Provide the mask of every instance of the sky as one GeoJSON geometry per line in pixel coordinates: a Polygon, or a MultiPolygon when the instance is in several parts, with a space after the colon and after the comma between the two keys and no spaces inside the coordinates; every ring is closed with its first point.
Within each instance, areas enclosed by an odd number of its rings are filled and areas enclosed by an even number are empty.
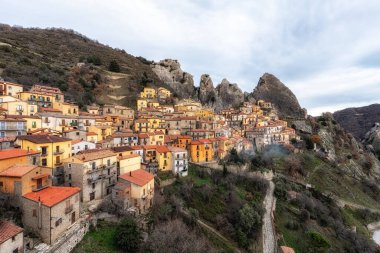
{"type": "Polygon", "coordinates": [[[380,1],[374,0],[312,0],[228,0],[137,0],[78,0],[72,1],[54,0],[0,0],[1,11],[0,23],[30,27],[60,27],[74,30],[107,45],[125,50],[130,54],[156,61],[168,58],[179,60],[183,70],[192,74],[198,86],[201,74],[208,73],[216,86],[224,78],[239,85],[242,90],[252,92],[260,77],[266,72],[274,74],[295,93],[302,107],[307,108],[310,115],[317,115],[326,111],[332,112],[343,108],[361,106],[380,102],[380,1]]]}

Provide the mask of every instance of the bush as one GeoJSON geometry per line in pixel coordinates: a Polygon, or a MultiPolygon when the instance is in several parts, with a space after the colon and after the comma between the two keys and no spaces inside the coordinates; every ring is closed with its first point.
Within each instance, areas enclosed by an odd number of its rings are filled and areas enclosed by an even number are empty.
{"type": "Polygon", "coordinates": [[[138,251],[140,244],[142,240],[142,234],[136,222],[133,218],[129,217],[127,217],[120,222],[116,228],[115,244],[119,249],[124,251],[133,253],[138,251]]]}
{"type": "Polygon", "coordinates": [[[116,72],[120,72],[120,67],[117,61],[116,60],[112,60],[109,65],[109,71],[116,72]]]}

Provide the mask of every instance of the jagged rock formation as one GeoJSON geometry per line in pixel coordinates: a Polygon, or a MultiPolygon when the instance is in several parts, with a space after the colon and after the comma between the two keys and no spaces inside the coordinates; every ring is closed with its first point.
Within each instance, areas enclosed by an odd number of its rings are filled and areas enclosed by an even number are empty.
{"type": "Polygon", "coordinates": [[[277,111],[280,117],[305,118],[306,110],[301,108],[297,99],[290,89],[285,86],[278,78],[271,74],[265,73],[260,79],[257,85],[252,94],[253,98],[257,100],[262,99],[270,101],[274,104],[277,111]]]}
{"type": "Polygon", "coordinates": [[[243,101],[244,103],[244,94],[241,89],[240,89],[236,83],[230,83],[227,79],[223,79],[221,83],[216,87],[216,92],[218,96],[221,101],[221,104],[222,108],[215,108],[220,110],[224,107],[226,107],[230,106],[235,107],[239,106],[243,101]]]}
{"type": "Polygon", "coordinates": [[[334,119],[344,128],[349,132],[353,134],[356,139],[362,140],[365,136],[368,131],[370,131],[376,122],[380,122],[380,104],[373,104],[371,105],[362,107],[354,108],[349,108],[342,110],[334,112],[333,115],[334,119]]]}
{"type": "Polygon", "coordinates": [[[170,86],[179,98],[189,98],[194,96],[195,90],[193,76],[190,74],[182,70],[180,64],[177,60],[166,59],[156,63],[151,63],[151,67],[153,71],[160,79],[163,82],[170,86]]]}
{"type": "Polygon", "coordinates": [[[374,153],[377,157],[380,157],[380,123],[375,123],[374,125],[365,135],[363,142],[367,149],[368,149],[374,153]]]}
{"type": "Polygon", "coordinates": [[[199,90],[198,95],[199,99],[202,104],[209,104],[213,105],[216,101],[216,94],[215,89],[211,78],[208,74],[204,74],[201,76],[199,90]]]}

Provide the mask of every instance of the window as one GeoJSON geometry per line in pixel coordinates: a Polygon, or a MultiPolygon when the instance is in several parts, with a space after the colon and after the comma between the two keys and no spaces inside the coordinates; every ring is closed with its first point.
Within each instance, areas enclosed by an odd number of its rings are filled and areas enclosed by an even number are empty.
{"type": "Polygon", "coordinates": [[[0,130],[6,130],[6,122],[0,122],[0,130]]]}
{"type": "Polygon", "coordinates": [[[68,168],[71,168],[72,166],[72,164],[70,162],[68,165],[68,168]]]}
{"type": "Polygon", "coordinates": [[[92,189],[95,189],[95,185],[97,184],[93,183],[92,184],[92,189]]]}
{"type": "Polygon", "coordinates": [[[22,134],[22,132],[21,131],[17,131],[17,136],[23,135],[22,134]]]}
{"type": "Polygon", "coordinates": [[[37,210],[35,209],[33,209],[33,214],[32,215],[33,217],[37,217],[37,210]]]}
{"type": "MultiPolygon", "coordinates": [[[[16,249],[14,249],[12,253],[18,253],[19,251],[17,247],[16,249]]],[[[12,237],[12,239],[13,239],[13,238],[12,237]]]]}
{"type": "Polygon", "coordinates": [[[58,218],[60,219],[56,220],[55,225],[56,227],[60,225],[62,222],[62,218],[58,218]]]}
{"type": "Polygon", "coordinates": [[[95,170],[96,166],[96,162],[93,162],[92,165],[92,169],[95,170]]]}
{"type": "Polygon", "coordinates": [[[12,242],[14,242],[16,239],[14,235],[12,238],[12,242]]]}
{"type": "Polygon", "coordinates": [[[36,121],[33,121],[32,124],[32,128],[36,128],[36,121]]]}
{"type": "Polygon", "coordinates": [[[0,181],[0,188],[3,187],[3,182],[0,181]]]}
{"type": "Polygon", "coordinates": [[[85,145],[85,150],[88,150],[88,145],[85,145]]]}
{"type": "Polygon", "coordinates": [[[0,132],[0,137],[5,137],[6,136],[5,132],[0,132]]]}
{"type": "Polygon", "coordinates": [[[107,161],[107,166],[110,166],[111,164],[111,160],[109,158],[107,161]]]}
{"type": "Polygon", "coordinates": [[[35,111],[35,107],[33,106],[30,107],[30,112],[34,112],[35,111]]]}
{"type": "Polygon", "coordinates": [[[71,180],[72,178],[71,174],[68,174],[68,179],[71,180]]]}
{"type": "Polygon", "coordinates": [[[32,163],[33,165],[37,165],[37,158],[35,157],[32,158],[32,163]]]}
{"type": "Polygon", "coordinates": [[[47,160],[48,159],[44,158],[42,160],[42,166],[47,166],[47,160]]]}

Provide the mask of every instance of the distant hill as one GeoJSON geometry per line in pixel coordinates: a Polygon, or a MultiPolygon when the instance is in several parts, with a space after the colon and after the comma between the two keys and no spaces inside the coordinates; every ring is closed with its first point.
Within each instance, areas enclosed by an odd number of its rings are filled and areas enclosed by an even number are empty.
{"type": "Polygon", "coordinates": [[[367,132],[373,127],[376,122],[380,122],[380,104],[373,104],[371,105],[362,107],[354,108],[348,108],[343,110],[337,111],[333,113],[334,119],[344,128],[353,134],[356,139],[362,140],[367,132]]]}
{"type": "Polygon", "coordinates": [[[81,106],[94,102],[103,103],[113,103],[134,106],[138,92],[142,90],[144,85],[161,86],[166,86],[152,70],[150,66],[151,62],[141,57],[135,57],[119,49],[115,49],[97,42],[71,30],[59,29],[45,29],[13,27],[6,25],[0,25],[0,76],[7,81],[11,81],[27,85],[38,83],[47,84],[59,87],[81,106]],[[120,68],[120,73],[108,71],[111,61],[115,62],[120,68]]]}

